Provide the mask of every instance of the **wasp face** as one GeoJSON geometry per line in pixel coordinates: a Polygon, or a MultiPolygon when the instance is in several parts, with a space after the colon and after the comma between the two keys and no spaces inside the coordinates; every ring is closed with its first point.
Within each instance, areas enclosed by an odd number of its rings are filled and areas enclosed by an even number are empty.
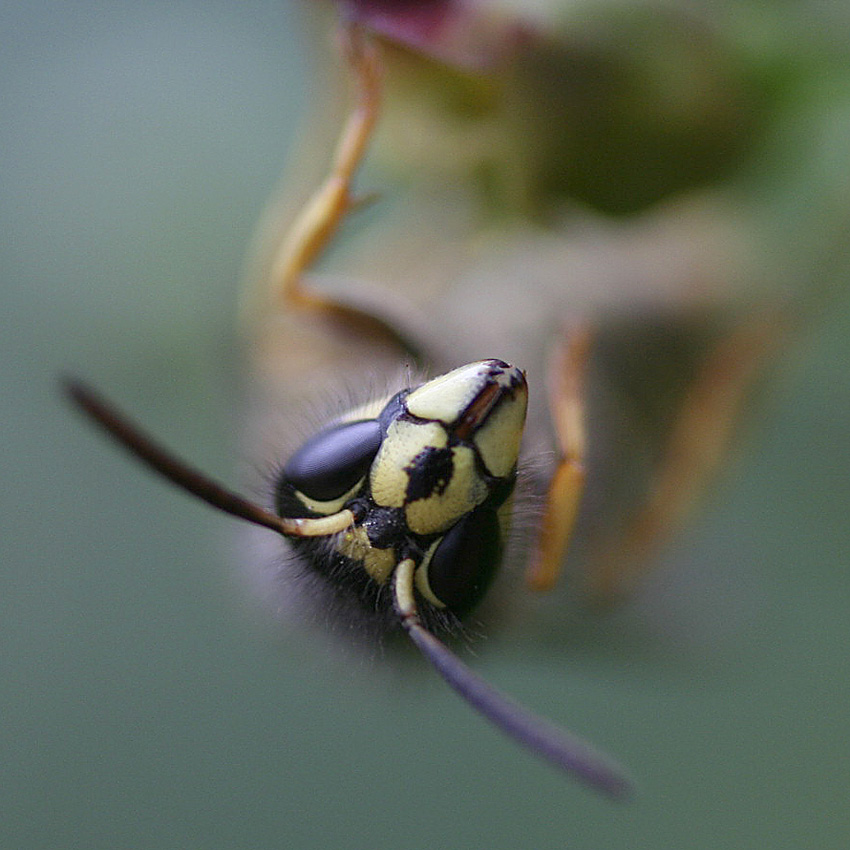
{"type": "Polygon", "coordinates": [[[392,397],[375,418],[348,420],[326,429],[305,443],[286,464],[277,487],[277,509],[285,517],[329,515],[346,508],[354,512],[355,525],[335,537],[330,549],[313,541],[298,542],[312,568],[356,589],[363,602],[374,608],[377,588],[386,583],[398,562],[410,557],[417,565],[416,584],[422,597],[435,606],[462,615],[482,597],[500,559],[502,526],[498,510],[514,489],[517,459],[527,405],[527,386],[522,371],[499,360],[486,360],[464,366],[409,391],[405,390],[392,397]]]}

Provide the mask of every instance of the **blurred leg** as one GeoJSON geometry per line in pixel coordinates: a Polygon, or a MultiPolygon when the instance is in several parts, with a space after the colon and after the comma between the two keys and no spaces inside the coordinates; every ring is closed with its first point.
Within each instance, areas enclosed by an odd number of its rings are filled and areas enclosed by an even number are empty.
{"type": "Polygon", "coordinates": [[[312,288],[305,282],[304,273],[330,243],[348,212],[372,198],[356,199],[352,193],[352,181],[364,157],[378,117],[381,97],[381,69],[377,48],[355,26],[342,30],[343,45],[355,85],[354,105],[341,133],[333,158],[329,174],[301,211],[274,254],[268,280],[268,299],[273,306],[282,303],[289,309],[316,312],[338,319],[360,332],[407,346],[397,331],[365,309],[339,301],[312,288]]]}
{"type": "Polygon", "coordinates": [[[720,341],[708,355],[686,394],[672,427],[656,475],[644,502],[637,508],[622,533],[607,543],[588,565],[586,580],[587,592],[596,603],[609,604],[629,592],[646,572],[652,555],[675,533],[707,487],[726,453],[746,395],[782,335],[775,316],[746,320],[720,341]]]}
{"type": "Polygon", "coordinates": [[[549,485],[538,541],[526,574],[526,581],[530,588],[539,591],[550,590],[555,584],[560,574],[575,522],[584,487],[585,427],[584,380],[591,339],[588,329],[578,329],[564,335],[554,351],[549,365],[548,390],[551,416],[557,439],[559,455],[557,465],[549,485]]]}

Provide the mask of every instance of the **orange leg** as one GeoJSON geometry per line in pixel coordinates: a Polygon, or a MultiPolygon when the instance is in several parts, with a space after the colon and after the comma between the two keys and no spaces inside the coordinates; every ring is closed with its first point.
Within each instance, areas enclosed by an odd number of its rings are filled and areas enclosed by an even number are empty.
{"type": "Polygon", "coordinates": [[[355,205],[351,189],[353,177],[362,161],[378,117],[380,101],[380,64],[376,48],[357,28],[343,30],[344,46],[356,86],[354,107],[341,133],[328,176],[309,200],[286,235],[272,262],[268,285],[270,298],[274,301],[282,298],[288,306],[303,309],[335,310],[337,306],[330,299],[304,285],[303,274],[329,244],[345,216],[355,205]]]}
{"type": "Polygon", "coordinates": [[[550,362],[548,375],[550,410],[559,449],[559,459],[548,489],[538,542],[526,574],[526,582],[531,589],[538,591],[549,591],[556,583],[561,571],[578,512],[585,481],[585,440],[584,379],[590,347],[590,332],[586,329],[580,329],[565,336],[559,343],[550,362]]]}
{"type": "Polygon", "coordinates": [[[672,428],[655,479],[645,500],[636,510],[624,530],[592,559],[587,571],[586,585],[589,597],[600,604],[609,604],[630,591],[645,573],[651,556],[680,527],[718,468],[726,452],[746,394],[780,340],[781,330],[775,316],[747,321],[719,342],[706,359],[685,397],[672,428]]]}
{"type": "Polygon", "coordinates": [[[351,183],[364,158],[378,118],[381,100],[381,66],[377,47],[354,25],[341,30],[343,46],[354,83],[354,105],[340,135],[328,175],[303,208],[273,254],[266,284],[265,305],[272,311],[281,303],[289,309],[320,314],[372,339],[415,354],[416,346],[387,320],[373,314],[367,305],[358,306],[324,294],[305,282],[305,272],[328,246],[349,212],[372,200],[372,196],[354,197],[351,183]]]}

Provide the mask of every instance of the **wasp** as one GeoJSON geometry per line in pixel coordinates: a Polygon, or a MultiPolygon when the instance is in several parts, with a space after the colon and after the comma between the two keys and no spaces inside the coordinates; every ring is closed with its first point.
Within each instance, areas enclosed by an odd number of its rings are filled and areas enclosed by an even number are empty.
{"type": "MultiPolygon", "coordinates": [[[[303,571],[323,590],[328,605],[387,629],[402,630],[442,677],[469,704],[516,741],[603,793],[622,798],[631,788],[623,768],[602,753],[523,708],[482,679],[452,651],[446,640],[485,598],[503,558],[521,460],[521,446],[532,387],[521,364],[510,364],[489,350],[486,358],[460,364],[429,380],[409,381],[381,396],[340,411],[279,460],[268,505],[246,498],[175,457],[83,382],[68,380],[66,390],[74,404],[145,464],[176,485],[215,508],[284,538],[303,571]]],[[[302,374],[326,358],[321,349],[301,343],[329,339],[339,358],[360,365],[365,357],[388,361],[421,356],[424,347],[415,323],[393,314],[389,300],[369,303],[311,284],[307,274],[358,201],[351,186],[377,121],[381,96],[381,67],[376,46],[355,26],[343,36],[355,87],[354,105],[340,137],[329,174],[272,251],[263,285],[255,291],[251,307],[257,338],[255,372],[276,376],[285,369],[302,374]]],[[[571,539],[584,492],[587,433],[585,393],[592,334],[583,324],[562,329],[549,358],[548,409],[555,449],[542,491],[542,510],[527,570],[528,586],[542,591],[555,585],[571,539]]],[[[661,462],[659,480],[619,543],[630,553],[651,547],[661,528],[671,524],[687,498],[681,493],[711,465],[763,338],[754,333],[719,346],[690,391],[669,441],[670,462],[661,462]],[[709,439],[697,432],[707,410],[720,425],[709,439]]],[[[290,392],[287,383],[263,392],[262,407],[290,392]]]]}

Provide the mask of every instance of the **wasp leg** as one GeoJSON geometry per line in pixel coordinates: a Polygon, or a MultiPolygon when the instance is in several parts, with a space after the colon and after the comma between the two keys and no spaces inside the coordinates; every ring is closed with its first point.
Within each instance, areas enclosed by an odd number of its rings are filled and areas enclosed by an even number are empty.
{"type": "Polygon", "coordinates": [[[634,512],[621,533],[607,543],[588,565],[585,580],[589,598],[596,603],[608,605],[628,594],[646,573],[652,556],[680,527],[718,469],[727,450],[748,391],[780,341],[781,329],[775,316],[747,320],[721,340],[707,356],[687,392],[674,421],[655,476],[644,502],[634,512]]]}
{"type": "Polygon", "coordinates": [[[339,138],[328,175],[297,216],[272,258],[267,285],[267,302],[273,306],[281,303],[290,309],[321,314],[378,339],[409,348],[406,339],[386,321],[361,308],[346,303],[322,293],[305,282],[305,272],[329,245],[348,213],[374,200],[375,195],[353,196],[352,181],[364,157],[378,118],[381,100],[381,66],[377,48],[356,26],[342,29],[342,42],[354,82],[354,105],[339,138]]]}
{"type": "Polygon", "coordinates": [[[557,346],[550,361],[548,373],[548,391],[551,416],[559,448],[559,458],[548,488],[537,546],[526,573],[526,581],[531,590],[548,591],[555,585],[560,574],[575,523],[585,483],[585,415],[584,382],[591,341],[591,334],[585,327],[564,335],[557,346]]]}
{"type": "Polygon", "coordinates": [[[353,178],[363,158],[378,116],[380,101],[380,67],[376,49],[357,29],[344,30],[344,45],[356,85],[354,108],[343,129],[334,154],[330,172],[322,184],[309,200],[289,230],[272,262],[269,282],[272,298],[281,298],[291,307],[306,309],[332,309],[334,304],[327,298],[304,285],[303,273],[327,246],[353,204],[351,186],[353,178]]]}

